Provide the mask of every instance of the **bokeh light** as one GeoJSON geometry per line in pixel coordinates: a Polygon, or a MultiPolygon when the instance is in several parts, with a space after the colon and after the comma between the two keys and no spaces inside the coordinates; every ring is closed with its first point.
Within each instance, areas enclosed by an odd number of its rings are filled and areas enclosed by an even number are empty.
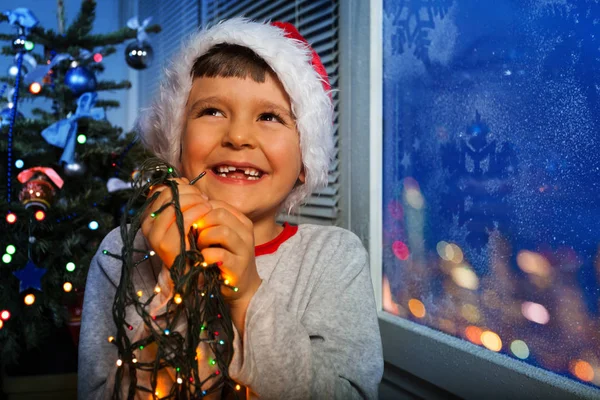
{"type": "Polygon", "coordinates": [[[68,293],[69,291],[70,293],[73,288],[72,283],[68,282],[65,282],[63,286],[63,290],[68,293]]]}
{"type": "Polygon", "coordinates": [[[447,245],[449,245],[448,243],[444,241],[441,241],[437,243],[436,248],[437,252],[440,257],[441,258],[447,261],[449,261],[446,257],[446,252],[445,250],[447,245]]]}
{"type": "Polygon", "coordinates": [[[569,368],[570,372],[579,379],[583,381],[590,382],[594,379],[594,371],[591,365],[587,362],[583,360],[578,359],[570,362],[569,368]]]}
{"type": "Polygon", "coordinates": [[[420,318],[424,318],[426,314],[426,310],[424,304],[419,300],[414,298],[409,300],[408,305],[410,311],[415,317],[420,318]]]}
{"type": "Polygon", "coordinates": [[[6,217],[6,221],[10,224],[12,224],[16,222],[17,218],[17,216],[13,213],[8,213],[6,217]]]}
{"type": "Polygon", "coordinates": [[[407,246],[404,242],[397,240],[399,241],[395,241],[392,245],[392,249],[395,256],[399,259],[404,261],[408,259],[410,254],[407,246]]]}
{"type": "Polygon", "coordinates": [[[4,254],[2,257],[2,261],[6,264],[10,263],[12,260],[12,256],[9,254],[4,254]]]}
{"type": "Polygon", "coordinates": [[[96,221],[92,221],[88,224],[88,228],[91,230],[97,230],[99,226],[98,222],[96,221]]]}
{"type": "Polygon", "coordinates": [[[33,82],[29,87],[29,89],[30,93],[34,94],[38,94],[41,92],[42,86],[37,82],[33,82]]]}
{"type": "Polygon", "coordinates": [[[424,205],[424,198],[419,189],[410,187],[405,189],[404,196],[406,203],[416,210],[422,209],[424,205]]]}
{"type": "Polygon", "coordinates": [[[9,311],[7,310],[2,310],[4,311],[0,312],[0,319],[4,320],[5,321],[9,319],[11,315],[9,311]]]}
{"type": "Polygon", "coordinates": [[[525,250],[523,250],[518,253],[516,261],[520,269],[527,273],[535,275],[542,277],[548,277],[551,271],[549,261],[542,255],[538,253],[525,250]]]}
{"type": "Polygon", "coordinates": [[[15,161],[15,167],[19,169],[23,168],[24,164],[24,161],[20,159],[19,159],[15,161]]]}
{"type": "Polygon", "coordinates": [[[459,286],[466,289],[472,290],[476,290],[479,286],[479,280],[477,276],[474,271],[467,267],[462,265],[452,269],[451,274],[453,281],[459,286]]]}
{"type": "Polygon", "coordinates": [[[32,294],[27,294],[24,299],[24,303],[29,306],[30,305],[34,304],[35,300],[35,296],[32,294]]]}
{"type": "Polygon", "coordinates": [[[524,317],[533,322],[540,324],[548,324],[550,317],[549,313],[546,308],[542,305],[537,303],[529,302],[523,302],[521,308],[521,310],[524,317]]]}
{"type": "Polygon", "coordinates": [[[72,262],[70,262],[66,264],[66,270],[70,272],[72,272],[76,269],[76,265],[72,262]]]}
{"type": "Polygon", "coordinates": [[[16,250],[16,247],[13,245],[8,245],[6,248],[6,253],[11,254],[11,255],[15,254],[16,250]]]}
{"type": "Polygon", "coordinates": [[[35,211],[34,217],[35,215],[35,219],[39,221],[43,221],[45,219],[45,215],[44,211],[40,210],[36,212],[35,211]]]}
{"type": "Polygon", "coordinates": [[[483,331],[481,328],[474,326],[468,326],[465,330],[465,337],[471,342],[475,344],[480,345],[482,344],[481,337],[483,331]]]}
{"type": "Polygon", "coordinates": [[[520,340],[515,340],[511,343],[510,348],[511,352],[517,357],[521,359],[525,359],[529,357],[530,353],[529,349],[527,345],[524,341],[520,340]]]}
{"type": "Polygon", "coordinates": [[[502,349],[502,343],[501,339],[497,333],[490,331],[484,331],[481,335],[481,341],[484,346],[490,350],[498,352],[502,349]]]}

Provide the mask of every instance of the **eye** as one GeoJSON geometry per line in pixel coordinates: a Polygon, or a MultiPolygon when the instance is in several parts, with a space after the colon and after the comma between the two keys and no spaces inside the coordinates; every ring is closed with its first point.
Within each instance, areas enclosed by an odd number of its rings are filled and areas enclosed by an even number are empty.
{"type": "Polygon", "coordinates": [[[214,116],[216,117],[223,116],[223,113],[217,109],[215,108],[205,108],[207,109],[200,110],[197,115],[197,117],[208,116],[214,116]]]}
{"type": "Polygon", "coordinates": [[[285,125],[285,122],[284,122],[282,117],[279,115],[275,113],[270,112],[268,113],[264,113],[260,115],[259,119],[260,121],[273,122],[277,122],[281,123],[285,125]]]}

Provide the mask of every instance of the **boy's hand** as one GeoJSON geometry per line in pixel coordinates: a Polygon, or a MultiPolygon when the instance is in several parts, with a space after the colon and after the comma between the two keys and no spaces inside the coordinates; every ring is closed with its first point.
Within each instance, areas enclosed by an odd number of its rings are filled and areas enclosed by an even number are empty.
{"type": "MultiPolygon", "coordinates": [[[[142,217],[141,230],[152,248],[161,259],[167,268],[171,267],[176,257],[180,252],[180,236],[179,229],[176,223],[174,204],[168,207],[152,218],[151,213],[159,209],[164,205],[172,201],[172,193],[169,187],[161,184],[152,189],[148,196],[152,196],[156,191],[161,193],[148,208],[142,217]]],[[[187,238],[187,233],[194,222],[198,220],[212,209],[207,197],[197,187],[190,185],[186,178],[173,178],[178,184],[180,207],[183,214],[183,223],[186,245],[186,250],[190,248],[187,238]]]]}
{"type": "Polygon", "coordinates": [[[222,293],[233,311],[238,308],[245,310],[252,297],[262,282],[257,271],[255,260],[254,233],[252,221],[232,206],[222,201],[212,200],[208,202],[213,208],[196,222],[199,230],[198,246],[207,263],[209,264],[221,262],[220,267],[223,278],[228,280],[230,285],[238,288],[237,292],[230,288],[223,287],[222,293]]]}

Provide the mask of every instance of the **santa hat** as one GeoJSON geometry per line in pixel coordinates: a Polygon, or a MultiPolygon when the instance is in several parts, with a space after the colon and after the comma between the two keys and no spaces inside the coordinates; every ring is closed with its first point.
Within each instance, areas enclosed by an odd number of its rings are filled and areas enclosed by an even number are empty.
{"type": "Polygon", "coordinates": [[[269,23],[253,22],[243,18],[233,18],[197,32],[184,42],[179,52],[167,68],[155,102],[138,120],[138,132],[144,144],[158,156],[174,165],[179,165],[180,145],[184,124],[184,110],[192,85],[192,68],[196,60],[218,44],[225,43],[243,46],[252,50],[266,62],[276,74],[289,96],[300,138],[300,146],[306,179],[304,184],[296,187],[288,197],[282,207],[288,211],[303,201],[315,190],[327,185],[330,160],[333,153],[333,108],[328,77],[319,57],[293,25],[279,22],[269,23]]]}

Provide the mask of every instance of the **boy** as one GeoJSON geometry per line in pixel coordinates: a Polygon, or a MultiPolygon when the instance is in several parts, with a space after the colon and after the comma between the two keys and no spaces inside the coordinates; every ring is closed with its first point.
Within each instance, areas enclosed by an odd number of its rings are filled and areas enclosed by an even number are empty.
{"type": "MultiPolygon", "coordinates": [[[[276,216],[281,209],[290,210],[326,182],[332,145],[332,108],[328,78],[318,57],[292,25],[283,23],[261,24],[238,18],[223,22],[193,36],[183,47],[181,54],[166,73],[158,100],[140,122],[140,134],[147,147],[171,164],[176,165],[185,177],[193,178],[203,171],[208,173],[193,185],[185,178],[177,180],[186,233],[194,223],[200,232],[198,245],[207,263],[219,263],[222,275],[240,290],[222,290],[232,314],[234,355],[228,371],[232,379],[247,388],[247,398],[280,399],[330,399],[375,398],[383,370],[382,352],[366,250],[354,233],[335,227],[277,225],[276,216]]],[[[116,348],[105,339],[116,332],[111,309],[120,274],[121,262],[102,254],[102,249],[119,254],[122,243],[117,229],[105,238],[92,262],[86,288],[80,344],[79,394],[81,399],[111,398],[114,386],[116,348]]],[[[151,292],[156,285],[158,293],[149,308],[159,311],[173,295],[168,269],[179,252],[180,238],[172,207],[168,207],[155,218],[145,215],[134,247],[154,250],[150,265],[137,276],[136,287],[151,292]]],[[[132,311],[128,316],[132,341],[147,334],[140,318],[132,311]]],[[[168,393],[175,378],[171,370],[159,375],[159,393],[168,393]]],[[[171,191],[156,187],[161,193],[152,205],[153,211],[171,201],[171,191]]],[[[213,372],[206,361],[208,348],[199,349],[199,369],[207,376],[213,372]]],[[[138,372],[137,383],[149,387],[149,376],[138,372]]],[[[137,358],[153,360],[150,349],[143,349],[137,358]]],[[[128,384],[124,380],[122,392],[125,397],[128,384]]]]}

